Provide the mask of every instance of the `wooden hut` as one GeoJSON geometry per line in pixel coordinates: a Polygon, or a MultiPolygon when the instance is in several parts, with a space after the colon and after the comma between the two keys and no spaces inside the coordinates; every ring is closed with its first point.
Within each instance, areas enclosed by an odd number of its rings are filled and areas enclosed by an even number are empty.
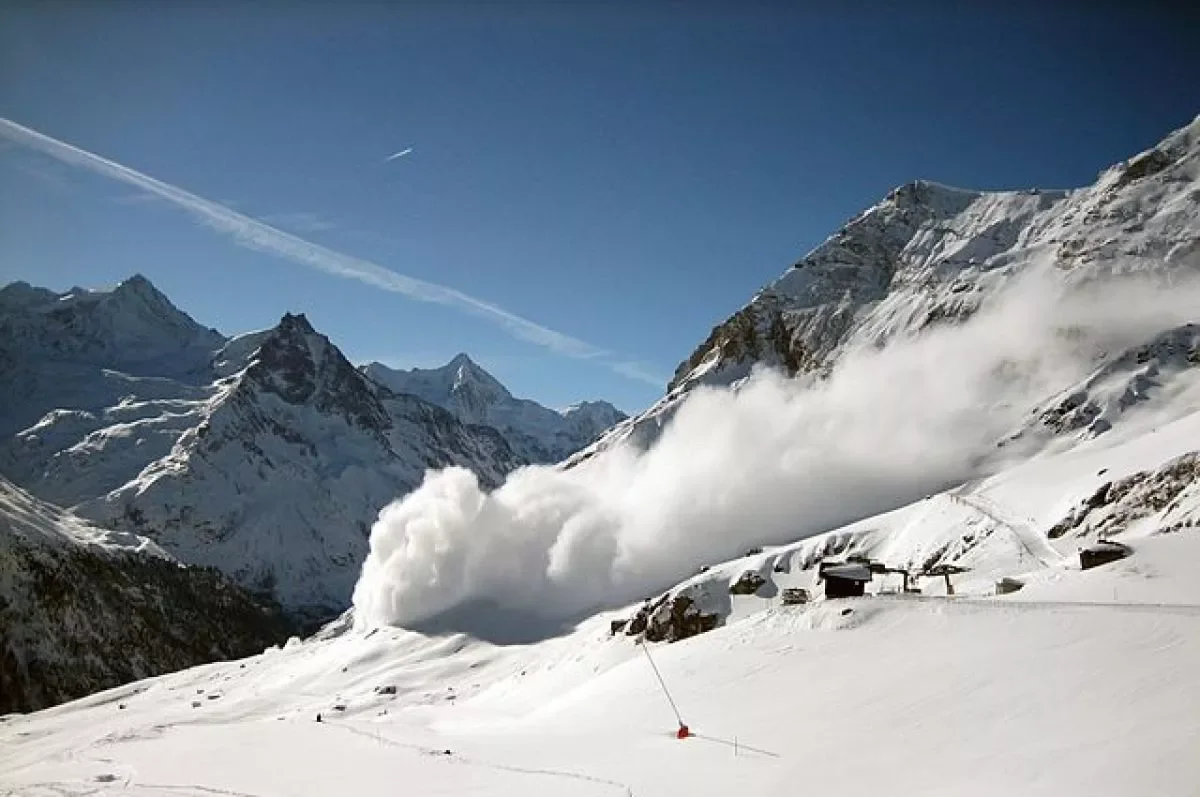
{"type": "Polygon", "coordinates": [[[865,585],[872,581],[873,575],[870,565],[852,560],[851,562],[822,562],[818,569],[818,581],[824,581],[825,598],[862,597],[865,592],[865,585]]]}
{"type": "Polygon", "coordinates": [[[1132,549],[1123,544],[1107,540],[1101,540],[1093,545],[1080,549],[1079,553],[1081,569],[1086,570],[1128,557],[1132,554],[1132,549]]]}
{"type": "Polygon", "coordinates": [[[1018,591],[1024,587],[1024,582],[1014,578],[1008,577],[1003,577],[996,582],[995,591],[997,595],[1004,595],[1013,593],[1018,591]]]}

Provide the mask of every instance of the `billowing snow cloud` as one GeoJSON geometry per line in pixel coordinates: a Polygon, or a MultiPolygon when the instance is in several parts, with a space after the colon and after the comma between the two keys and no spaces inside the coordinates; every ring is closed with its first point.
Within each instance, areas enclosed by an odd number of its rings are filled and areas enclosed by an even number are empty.
{"type": "Polygon", "coordinates": [[[422,488],[383,510],[372,531],[371,551],[353,597],[358,619],[363,623],[413,625],[473,602],[487,602],[520,614],[561,619],[641,599],[695,572],[699,566],[736,556],[752,545],[788,542],[896,506],[973,475],[999,454],[995,442],[1022,421],[1030,406],[1087,374],[1098,350],[1135,345],[1159,330],[1194,319],[1200,291],[1176,287],[1168,294],[1124,284],[1064,299],[1049,282],[1027,279],[967,324],[848,356],[827,381],[788,380],[772,372],[757,372],[738,390],[700,389],[686,402],[649,451],[614,449],[570,471],[538,466],[519,470],[494,492],[482,491],[471,472],[455,468],[429,474],[422,488]],[[1087,331],[1088,345],[1065,330],[1087,331]]]}

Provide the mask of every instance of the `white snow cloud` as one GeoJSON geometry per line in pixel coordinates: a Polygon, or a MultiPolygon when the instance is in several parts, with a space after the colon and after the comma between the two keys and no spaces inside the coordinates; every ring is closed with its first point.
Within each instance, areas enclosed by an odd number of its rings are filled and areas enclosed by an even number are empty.
{"type": "Polygon", "coordinates": [[[568,472],[544,466],[519,470],[494,492],[481,491],[472,473],[456,468],[429,474],[421,488],[384,509],[372,530],[371,549],[353,599],[360,622],[413,625],[476,600],[534,617],[568,618],[599,607],[614,607],[646,597],[695,572],[698,567],[738,555],[751,545],[788,542],[899,505],[975,474],[999,453],[994,442],[1020,424],[1032,405],[1081,378],[1093,367],[1096,348],[1135,345],[1161,328],[1195,319],[1200,290],[1175,286],[1170,293],[1138,292],[1131,283],[1063,296],[1049,283],[1034,279],[1013,286],[1005,297],[964,324],[848,356],[826,382],[791,381],[771,372],[756,372],[740,390],[701,389],[685,402],[654,446],[645,452],[616,448],[568,472]],[[1083,343],[1067,329],[1086,330],[1093,343],[1083,343]]]}
{"type": "Polygon", "coordinates": [[[371,261],[338,252],[277,228],[220,204],[4,118],[0,117],[0,136],[14,143],[43,153],[63,162],[124,183],[180,207],[202,223],[233,238],[239,245],[281,257],[332,275],[354,280],[419,301],[449,306],[499,325],[514,337],[569,357],[596,360],[617,373],[631,377],[627,371],[611,361],[612,353],[579,339],[541,325],[496,305],[449,287],[400,274],[371,261]]]}

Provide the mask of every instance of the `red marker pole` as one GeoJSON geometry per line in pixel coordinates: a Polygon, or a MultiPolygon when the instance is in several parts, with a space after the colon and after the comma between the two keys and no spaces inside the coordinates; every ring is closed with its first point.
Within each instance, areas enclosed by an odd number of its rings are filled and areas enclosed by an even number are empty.
{"type": "Polygon", "coordinates": [[[678,722],[678,729],[676,733],[676,738],[681,740],[688,738],[691,734],[690,729],[683,721],[675,702],[670,694],[662,677],[649,652],[646,642],[643,640],[640,645],[647,658],[676,717],[678,722]]]}

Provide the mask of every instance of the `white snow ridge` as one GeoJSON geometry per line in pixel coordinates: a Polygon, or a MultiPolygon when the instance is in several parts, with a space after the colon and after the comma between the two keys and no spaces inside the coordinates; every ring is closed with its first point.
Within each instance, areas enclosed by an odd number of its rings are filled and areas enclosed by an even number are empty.
{"type": "MultiPolygon", "coordinates": [[[[854,219],[715,330],[681,366],[666,397],[564,462],[532,465],[513,448],[523,411],[464,360],[384,386],[386,373],[347,368],[304,322],[285,318],[285,333],[225,346],[216,378],[186,382],[168,398],[226,444],[211,450],[167,426],[177,443],[107,502],[142,510],[138,495],[189,496],[179,468],[205,483],[248,440],[278,467],[320,479],[331,438],[345,451],[401,450],[420,431],[446,453],[377,511],[350,608],[316,633],[253,656],[153,677],[0,723],[0,791],[25,796],[120,792],[151,795],[681,795],[830,793],[856,795],[1195,795],[1200,778],[1200,307],[1200,118],[1079,191],[981,193],[916,182],[854,219]],[[292,465],[288,445],[309,451],[317,464],[292,465]]],[[[179,511],[146,521],[144,535],[177,557],[177,550],[253,552],[263,564],[298,561],[286,545],[258,547],[264,531],[243,537],[235,514],[193,536],[179,511]]],[[[81,430],[113,428],[109,405],[51,415],[21,430],[9,461],[86,436],[84,451],[125,449],[81,430]]],[[[246,470],[221,495],[267,495],[246,470]]],[[[88,483],[62,464],[69,488],[88,483]]]]}

